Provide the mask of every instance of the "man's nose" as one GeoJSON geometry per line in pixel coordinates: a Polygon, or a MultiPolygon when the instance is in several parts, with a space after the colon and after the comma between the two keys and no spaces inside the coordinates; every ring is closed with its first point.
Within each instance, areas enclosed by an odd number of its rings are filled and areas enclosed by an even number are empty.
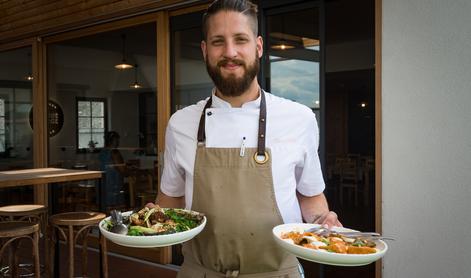
{"type": "Polygon", "coordinates": [[[225,45],[224,52],[224,56],[227,58],[233,58],[237,56],[237,49],[234,43],[230,42],[227,42],[225,45]]]}

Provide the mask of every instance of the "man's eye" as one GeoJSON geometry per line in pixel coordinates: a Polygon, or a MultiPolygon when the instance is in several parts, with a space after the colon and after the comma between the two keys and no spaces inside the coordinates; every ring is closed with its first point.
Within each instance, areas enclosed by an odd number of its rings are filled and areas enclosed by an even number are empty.
{"type": "Polygon", "coordinates": [[[212,45],[218,46],[216,45],[222,45],[223,43],[223,41],[221,40],[214,40],[216,41],[212,41],[212,45]]]}
{"type": "Polygon", "coordinates": [[[243,38],[237,38],[236,41],[238,43],[246,43],[248,40],[249,39],[243,38]]]}

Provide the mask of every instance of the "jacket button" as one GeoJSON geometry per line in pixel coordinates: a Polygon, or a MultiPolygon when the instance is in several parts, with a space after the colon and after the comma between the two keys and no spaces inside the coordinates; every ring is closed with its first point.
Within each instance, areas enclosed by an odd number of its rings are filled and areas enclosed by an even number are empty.
{"type": "Polygon", "coordinates": [[[207,112],[207,115],[210,116],[212,115],[212,112],[207,112]]]}

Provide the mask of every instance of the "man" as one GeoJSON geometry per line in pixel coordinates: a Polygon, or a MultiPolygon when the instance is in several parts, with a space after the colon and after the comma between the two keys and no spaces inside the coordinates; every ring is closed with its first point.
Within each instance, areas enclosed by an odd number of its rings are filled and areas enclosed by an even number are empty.
{"type": "Polygon", "coordinates": [[[204,213],[208,219],[207,226],[198,236],[183,246],[184,262],[178,277],[243,277],[248,274],[252,277],[299,277],[298,263],[295,257],[280,249],[272,239],[271,231],[274,226],[287,222],[313,222],[333,226],[341,226],[336,214],[330,211],[323,193],[324,187],[318,155],[318,132],[315,116],[309,108],[267,93],[260,89],[256,76],[259,69],[259,60],[263,53],[263,40],[258,34],[256,5],[244,0],[217,0],[211,4],[203,18],[203,39],[201,47],[208,71],[215,85],[212,96],[206,100],[176,112],[170,119],[166,134],[165,165],[157,203],[163,207],[184,207],[204,213]]]}

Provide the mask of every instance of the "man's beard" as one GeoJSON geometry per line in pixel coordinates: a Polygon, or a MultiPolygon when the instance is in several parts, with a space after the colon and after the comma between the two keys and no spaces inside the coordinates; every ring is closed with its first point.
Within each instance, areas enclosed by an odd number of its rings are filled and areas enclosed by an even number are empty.
{"type": "Polygon", "coordinates": [[[223,95],[229,97],[236,97],[241,95],[247,91],[258,72],[260,67],[259,63],[260,63],[258,55],[256,53],[254,61],[251,65],[247,65],[243,60],[235,59],[225,59],[218,62],[217,66],[214,67],[209,64],[208,59],[206,59],[206,66],[208,73],[213,81],[216,87],[221,93],[223,95]],[[230,62],[237,65],[242,66],[245,70],[243,76],[239,78],[236,77],[232,74],[227,77],[223,77],[221,71],[221,67],[225,65],[230,62]]]}

